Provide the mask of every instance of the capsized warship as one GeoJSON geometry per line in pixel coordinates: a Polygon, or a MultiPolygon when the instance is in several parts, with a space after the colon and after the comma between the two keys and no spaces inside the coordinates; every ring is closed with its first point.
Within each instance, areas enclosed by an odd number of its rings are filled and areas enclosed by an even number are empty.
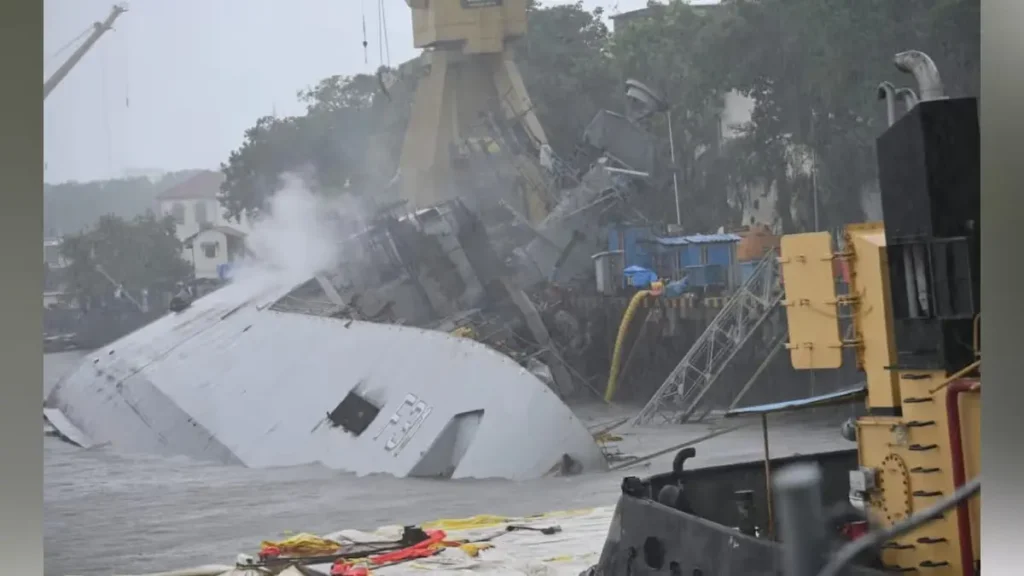
{"type": "Polygon", "coordinates": [[[287,466],[314,462],[359,474],[388,473],[396,476],[529,478],[544,475],[566,460],[582,471],[603,468],[604,458],[585,427],[534,370],[540,362],[520,362],[484,343],[456,333],[456,322],[438,323],[432,319],[468,316],[468,305],[495,296],[510,300],[502,279],[481,274],[470,264],[490,244],[459,217],[470,214],[456,203],[403,218],[388,217],[350,244],[352,258],[332,274],[323,274],[297,285],[284,284],[272,273],[250,274],[90,354],[74,372],[58,383],[46,401],[46,419],[59,431],[86,444],[109,444],[122,450],[174,455],[254,467],[287,466]],[[375,258],[390,259],[388,264],[374,264],[375,258]]]}
{"type": "Polygon", "coordinates": [[[649,140],[639,125],[617,115],[619,129],[589,130],[581,148],[587,152],[586,169],[571,174],[548,218],[533,225],[500,198],[493,202],[447,200],[427,209],[411,210],[401,201],[381,208],[343,243],[343,260],[308,278],[292,283],[268,271],[246,273],[228,285],[90,354],[45,398],[44,417],[59,433],[83,446],[107,444],[118,450],[173,455],[251,467],[271,467],[315,463],[359,474],[386,473],[401,477],[524,479],[605,469],[607,460],[587,429],[562,400],[581,388],[527,291],[556,277],[593,273],[590,257],[600,246],[599,222],[609,207],[626,204],[646,176],[618,158],[630,155],[622,143],[649,140]],[[503,213],[505,217],[485,222],[480,214],[503,213]]]}

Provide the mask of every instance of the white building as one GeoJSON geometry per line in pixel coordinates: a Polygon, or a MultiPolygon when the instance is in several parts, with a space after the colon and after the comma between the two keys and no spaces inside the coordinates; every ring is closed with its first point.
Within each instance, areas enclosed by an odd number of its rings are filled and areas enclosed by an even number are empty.
{"type": "Polygon", "coordinates": [[[176,233],[184,245],[183,258],[192,264],[196,279],[222,279],[232,263],[244,254],[246,236],[250,228],[249,222],[243,217],[241,221],[226,218],[217,198],[224,177],[222,173],[209,171],[200,173],[182,183],[163,192],[157,196],[159,214],[171,216],[177,224],[176,233]]]}
{"type": "Polygon", "coordinates": [[[63,283],[59,279],[60,272],[67,267],[68,262],[60,253],[62,239],[58,238],[43,238],[43,252],[44,262],[54,276],[49,276],[45,279],[43,289],[43,303],[44,307],[58,304],[63,293],[64,288],[63,283]]]}
{"type": "Polygon", "coordinates": [[[43,238],[43,251],[44,261],[49,267],[58,269],[66,267],[68,263],[67,259],[62,256],[60,251],[62,242],[62,238],[43,238]]]}

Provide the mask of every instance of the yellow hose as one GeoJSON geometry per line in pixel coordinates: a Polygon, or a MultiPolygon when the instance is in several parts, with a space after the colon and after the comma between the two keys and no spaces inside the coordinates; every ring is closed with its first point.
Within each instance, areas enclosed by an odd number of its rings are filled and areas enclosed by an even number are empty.
{"type": "Polygon", "coordinates": [[[624,345],[628,330],[637,309],[645,298],[654,294],[655,292],[651,290],[643,290],[636,293],[632,298],[622,318],[618,331],[615,343],[608,381],[604,398],[607,404],[611,402],[616,390],[619,373],[622,357],[622,349],[624,345]]]}

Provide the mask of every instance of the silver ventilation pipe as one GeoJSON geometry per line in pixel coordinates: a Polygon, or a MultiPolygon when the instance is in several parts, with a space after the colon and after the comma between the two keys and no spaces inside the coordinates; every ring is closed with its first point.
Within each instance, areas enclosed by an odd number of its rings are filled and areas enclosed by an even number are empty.
{"type": "Polygon", "coordinates": [[[901,88],[896,90],[895,95],[897,100],[902,101],[907,112],[911,111],[918,103],[918,97],[915,91],[910,88],[901,88]]]}
{"type": "Polygon", "coordinates": [[[902,72],[912,74],[917,82],[920,101],[926,101],[942,99],[946,98],[940,75],[934,61],[925,53],[915,50],[910,50],[897,54],[894,58],[894,65],[902,72]]]}
{"type": "Polygon", "coordinates": [[[878,100],[885,100],[888,125],[891,126],[895,123],[896,117],[896,90],[892,83],[886,81],[878,85],[877,92],[878,100]]]}

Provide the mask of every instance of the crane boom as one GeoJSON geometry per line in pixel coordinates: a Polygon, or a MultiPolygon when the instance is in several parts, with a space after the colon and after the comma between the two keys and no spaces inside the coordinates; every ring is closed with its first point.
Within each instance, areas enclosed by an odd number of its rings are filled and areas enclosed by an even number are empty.
{"type": "Polygon", "coordinates": [[[44,82],[44,100],[78,63],[106,31],[111,29],[116,19],[123,13],[127,11],[126,7],[116,4],[103,22],[97,22],[93,24],[93,31],[83,43],[53,75],[44,82]]]}

